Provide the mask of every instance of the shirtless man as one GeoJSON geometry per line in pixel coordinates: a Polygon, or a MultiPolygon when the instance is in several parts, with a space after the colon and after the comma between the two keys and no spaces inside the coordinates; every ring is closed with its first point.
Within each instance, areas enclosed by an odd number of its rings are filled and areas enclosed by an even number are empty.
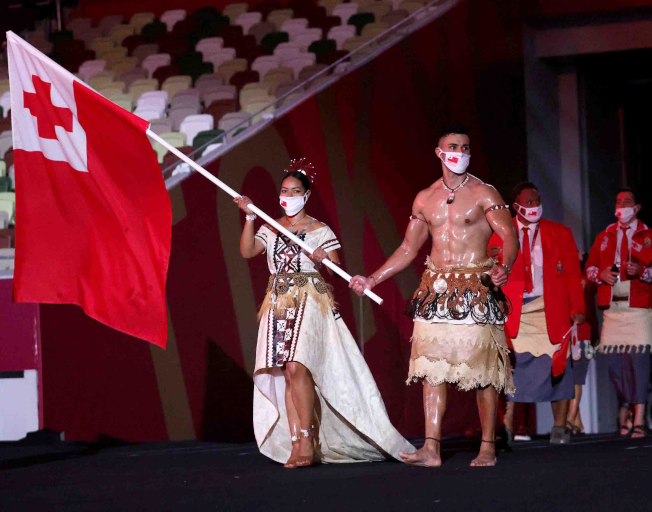
{"type": "Polygon", "coordinates": [[[349,286],[360,295],[403,270],[412,262],[430,234],[433,242],[421,283],[410,304],[414,320],[414,327],[408,382],[424,380],[423,396],[426,425],[426,440],[424,446],[414,454],[400,454],[406,464],[425,466],[440,466],[441,425],[446,406],[447,383],[456,384],[462,390],[477,389],[477,400],[483,435],[479,454],[470,466],[492,466],[496,464],[495,447],[495,426],[498,392],[514,393],[512,374],[503,328],[507,312],[506,299],[499,288],[507,283],[509,272],[519,252],[519,241],[507,206],[496,189],[465,172],[470,158],[469,137],[462,127],[451,127],[441,135],[436,153],[441,161],[443,177],[418,194],[413,204],[411,219],[402,244],[385,264],[368,277],[355,276],[349,286]],[[503,239],[503,266],[486,257],[488,241],[494,231],[503,239]]]}

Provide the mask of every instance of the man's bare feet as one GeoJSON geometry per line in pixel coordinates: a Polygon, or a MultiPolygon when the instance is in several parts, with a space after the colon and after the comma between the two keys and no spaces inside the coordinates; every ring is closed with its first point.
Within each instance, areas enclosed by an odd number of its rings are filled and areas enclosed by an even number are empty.
{"type": "Polygon", "coordinates": [[[426,467],[439,467],[442,463],[440,453],[440,441],[433,439],[427,439],[423,447],[411,454],[406,454],[399,451],[399,455],[405,464],[426,467]]]}
{"type": "Polygon", "coordinates": [[[495,443],[490,443],[486,441],[482,441],[478,457],[473,460],[470,465],[472,467],[495,466],[497,463],[497,459],[495,453],[495,443]]]}

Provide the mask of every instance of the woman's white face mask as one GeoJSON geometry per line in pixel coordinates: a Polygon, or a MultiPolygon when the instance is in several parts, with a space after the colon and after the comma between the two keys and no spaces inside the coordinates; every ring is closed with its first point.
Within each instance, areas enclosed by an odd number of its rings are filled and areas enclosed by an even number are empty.
{"type": "Polygon", "coordinates": [[[307,193],[302,196],[295,196],[291,197],[285,196],[280,195],[280,204],[285,211],[286,215],[291,217],[299,213],[304,207],[307,202],[308,198],[307,193]]]}

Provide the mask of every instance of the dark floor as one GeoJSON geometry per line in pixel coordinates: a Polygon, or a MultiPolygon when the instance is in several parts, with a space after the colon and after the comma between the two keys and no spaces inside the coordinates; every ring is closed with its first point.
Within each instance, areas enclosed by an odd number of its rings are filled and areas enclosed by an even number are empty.
{"type": "Polygon", "coordinates": [[[545,440],[520,443],[512,453],[501,453],[495,468],[469,468],[475,448],[465,439],[444,440],[444,464],[439,470],[409,467],[397,462],[327,465],[290,471],[260,455],[254,445],[231,445],[204,443],[151,443],[135,445],[93,445],[74,443],[26,446],[13,443],[0,443],[0,511],[191,511],[200,510],[233,511],[266,510],[299,511],[431,511],[592,511],[652,511],[652,438],[637,440],[621,440],[608,436],[585,436],[567,446],[550,447],[545,440]]]}

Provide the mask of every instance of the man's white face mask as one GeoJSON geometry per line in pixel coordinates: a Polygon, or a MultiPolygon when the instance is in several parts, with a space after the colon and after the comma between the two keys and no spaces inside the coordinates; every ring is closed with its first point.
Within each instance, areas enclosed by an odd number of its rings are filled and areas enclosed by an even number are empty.
{"type": "Polygon", "coordinates": [[[616,208],[615,215],[621,222],[626,223],[628,222],[636,215],[637,211],[635,207],[623,207],[621,208],[616,208]]]}
{"type": "Polygon", "coordinates": [[[304,194],[303,196],[296,196],[290,197],[284,196],[280,196],[280,205],[285,209],[286,215],[291,217],[299,213],[304,207],[308,199],[308,195],[304,194]]]}
{"type": "Polygon", "coordinates": [[[469,166],[470,160],[470,155],[465,153],[459,152],[445,152],[439,148],[440,150],[439,158],[442,160],[448,169],[457,174],[463,174],[469,166]]]}
{"type": "Polygon", "coordinates": [[[536,207],[527,208],[517,203],[514,204],[518,207],[518,212],[527,220],[531,222],[538,222],[542,216],[543,211],[543,207],[544,206],[540,205],[536,207]]]}

